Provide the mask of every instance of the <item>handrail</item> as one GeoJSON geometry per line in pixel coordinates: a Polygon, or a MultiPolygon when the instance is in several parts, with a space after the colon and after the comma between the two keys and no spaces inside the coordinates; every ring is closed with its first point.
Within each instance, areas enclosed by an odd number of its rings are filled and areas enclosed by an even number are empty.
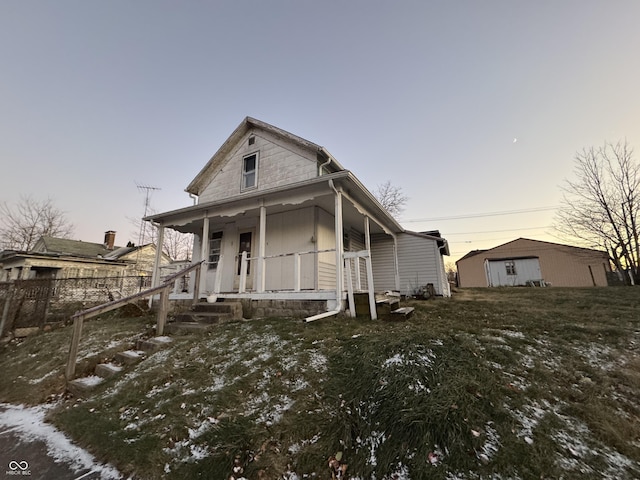
{"type": "Polygon", "coordinates": [[[157,316],[157,327],[156,331],[158,335],[162,335],[167,316],[168,306],[169,289],[176,279],[184,276],[192,271],[197,269],[193,301],[197,301],[199,284],[200,270],[203,260],[188,267],[166,278],[161,285],[154,287],[118,300],[111,301],[101,305],[95,306],[85,310],[77,312],[70,317],[74,320],[72,338],[66,370],[66,376],[67,380],[71,380],[75,374],[76,362],[79,344],[84,320],[116,309],[135,300],[149,297],[160,291],[160,304],[157,316]]]}
{"type": "MultiPolygon", "coordinates": [[[[300,252],[295,252],[279,254],[270,255],[266,255],[261,258],[265,258],[264,259],[284,257],[299,255],[313,254],[324,253],[335,252],[335,249],[326,249],[324,250],[319,250],[300,252]]],[[[253,260],[257,260],[261,257],[248,257],[247,259],[248,261],[253,260]]],[[[236,259],[240,257],[240,255],[236,255],[236,259]]]]}

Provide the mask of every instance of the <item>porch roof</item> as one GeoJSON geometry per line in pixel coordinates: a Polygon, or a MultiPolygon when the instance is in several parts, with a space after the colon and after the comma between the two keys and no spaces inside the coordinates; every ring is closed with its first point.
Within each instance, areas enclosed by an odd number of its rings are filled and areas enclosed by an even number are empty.
{"type": "Polygon", "coordinates": [[[333,193],[332,185],[341,190],[352,207],[345,209],[344,215],[347,222],[358,222],[357,216],[367,215],[379,226],[380,230],[389,233],[399,233],[405,231],[390,214],[350,171],[344,170],[284,186],[238,195],[227,199],[203,203],[167,212],[146,216],[144,220],[157,223],[180,231],[194,233],[193,229],[200,225],[204,217],[233,217],[241,215],[248,216],[257,215],[261,206],[267,206],[269,213],[288,210],[294,205],[320,205],[329,211],[333,211],[333,193]]]}

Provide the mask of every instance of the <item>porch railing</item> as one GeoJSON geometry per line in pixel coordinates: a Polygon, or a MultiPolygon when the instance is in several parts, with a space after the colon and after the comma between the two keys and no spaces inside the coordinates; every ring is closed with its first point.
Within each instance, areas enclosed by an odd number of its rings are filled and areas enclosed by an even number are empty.
{"type": "Polygon", "coordinates": [[[198,300],[202,261],[188,267],[177,273],[165,278],[161,285],[145,290],[133,295],[77,312],[71,317],[73,320],[73,328],[72,337],[66,370],[66,376],[67,380],[72,380],[75,375],[76,363],[80,340],[82,332],[84,320],[111,311],[140,299],[148,298],[160,292],[160,299],[156,318],[157,323],[156,332],[158,336],[163,334],[168,312],[169,302],[169,294],[176,280],[189,274],[195,270],[195,278],[193,296],[193,301],[194,305],[198,300]]]}
{"type": "MultiPolygon", "coordinates": [[[[267,259],[293,257],[293,282],[292,289],[297,292],[301,290],[301,257],[304,255],[310,255],[335,252],[335,249],[326,249],[322,250],[315,250],[311,251],[286,253],[271,255],[267,255],[263,257],[249,257],[245,250],[240,256],[240,273],[238,293],[246,293],[247,278],[248,266],[250,261],[266,261],[267,259]]],[[[260,268],[261,272],[265,267],[264,262],[260,268]]],[[[259,290],[263,289],[264,285],[260,285],[259,290]]],[[[258,278],[258,282],[262,281],[258,278]]]]}

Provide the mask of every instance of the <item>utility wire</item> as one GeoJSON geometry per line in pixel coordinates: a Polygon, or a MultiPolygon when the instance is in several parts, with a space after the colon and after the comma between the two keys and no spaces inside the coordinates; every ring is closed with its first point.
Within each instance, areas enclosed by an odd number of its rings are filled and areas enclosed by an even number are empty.
{"type": "Polygon", "coordinates": [[[551,225],[547,225],[545,226],[533,227],[517,228],[498,230],[483,231],[469,232],[461,232],[449,233],[441,232],[442,237],[447,237],[457,235],[468,235],[490,233],[497,233],[517,231],[530,230],[537,230],[547,228],[551,228],[551,225]]]}
{"type": "Polygon", "coordinates": [[[401,223],[409,223],[433,221],[443,221],[463,219],[474,218],[479,218],[496,216],[520,214],[556,210],[558,206],[549,206],[545,207],[540,207],[525,209],[514,210],[482,213],[468,214],[455,216],[412,219],[400,220],[401,223]]]}

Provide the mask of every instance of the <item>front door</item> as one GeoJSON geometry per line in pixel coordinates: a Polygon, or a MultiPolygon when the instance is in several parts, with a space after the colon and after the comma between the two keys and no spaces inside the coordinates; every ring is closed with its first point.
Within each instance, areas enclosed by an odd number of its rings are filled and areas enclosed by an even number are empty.
{"type": "MultiPolygon", "coordinates": [[[[248,230],[246,231],[240,231],[238,239],[238,250],[235,271],[235,277],[234,286],[237,290],[240,282],[241,264],[242,253],[246,251],[249,258],[253,256],[252,243],[254,232],[253,230],[248,230]]],[[[253,288],[253,269],[251,265],[256,263],[249,261],[247,267],[246,289],[249,290],[253,288]]]]}

